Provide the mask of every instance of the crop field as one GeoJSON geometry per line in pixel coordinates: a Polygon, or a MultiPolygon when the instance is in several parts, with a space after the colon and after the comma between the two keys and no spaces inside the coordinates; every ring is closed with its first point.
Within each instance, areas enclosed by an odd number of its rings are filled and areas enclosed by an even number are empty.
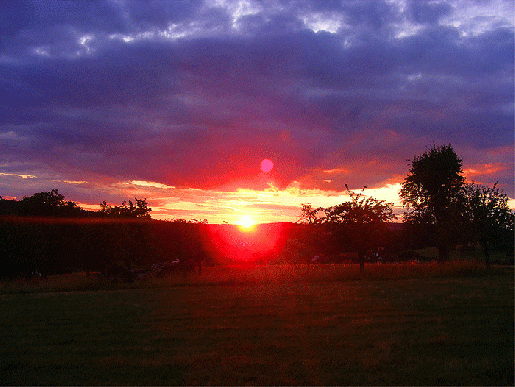
{"type": "Polygon", "coordinates": [[[363,274],[353,265],[282,266],[247,268],[206,268],[200,277],[196,274],[138,281],[130,284],[104,282],[96,277],[77,274],[30,281],[14,281],[0,284],[0,385],[432,385],[514,385],[514,278],[512,269],[493,267],[487,271],[480,265],[466,263],[443,265],[367,265],[363,274]]]}

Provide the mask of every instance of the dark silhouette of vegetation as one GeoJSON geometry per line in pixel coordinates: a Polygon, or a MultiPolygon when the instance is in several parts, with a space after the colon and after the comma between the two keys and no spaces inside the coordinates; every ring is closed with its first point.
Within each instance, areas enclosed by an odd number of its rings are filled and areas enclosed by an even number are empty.
{"type": "Polygon", "coordinates": [[[18,201],[14,200],[3,199],[0,195],[0,216],[13,216],[15,215],[17,211],[18,201]]]}
{"type": "Polygon", "coordinates": [[[102,218],[61,218],[7,217],[0,219],[0,277],[9,278],[20,276],[29,276],[37,272],[44,276],[82,271],[104,273],[107,277],[112,276],[122,280],[132,280],[134,272],[150,270],[152,264],[171,262],[179,259],[181,264],[177,267],[185,273],[191,272],[195,269],[201,270],[201,263],[209,259],[205,247],[205,231],[201,228],[207,225],[158,221],[142,221],[138,219],[102,218]]]}
{"type": "Polygon", "coordinates": [[[439,256],[442,261],[448,259],[451,247],[456,244],[460,236],[459,231],[463,213],[463,187],[465,179],[462,175],[462,161],[457,155],[451,145],[436,146],[411,160],[411,167],[408,175],[404,180],[400,193],[403,204],[408,209],[405,213],[405,222],[412,227],[413,232],[421,232],[426,231],[436,242],[439,252],[439,256]]]}
{"type": "Polygon", "coordinates": [[[64,195],[59,193],[58,189],[53,189],[48,192],[42,192],[36,193],[29,197],[25,197],[19,201],[3,199],[0,195],[0,216],[47,217],[73,217],[77,218],[86,217],[136,218],[143,219],[150,219],[150,213],[152,210],[148,205],[146,199],[141,199],[135,198],[135,203],[131,201],[123,201],[120,206],[112,206],[103,201],[100,205],[100,211],[88,211],[81,208],[73,201],[66,201],[64,195]]]}
{"type": "Polygon", "coordinates": [[[366,253],[370,250],[376,249],[381,246],[382,237],[387,231],[386,226],[387,222],[392,220],[394,217],[392,208],[393,204],[370,197],[366,197],[361,193],[356,193],[348,190],[352,200],[326,209],[325,222],[329,224],[341,238],[350,242],[353,247],[358,253],[358,259],[360,266],[360,271],[364,270],[365,259],[366,253]]]}
{"type": "Polygon", "coordinates": [[[362,193],[353,192],[346,186],[350,196],[351,200],[344,203],[326,208],[314,208],[309,204],[302,204],[300,221],[319,228],[318,236],[322,232],[331,236],[332,246],[337,248],[339,253],[349,249],[357,252],[361,271],[363,271],[367,252],[379,248],[384,241],[382,237],[387,233],[387,222],[391,221],[394,217],[392,208],[393,204],[371,197],[367,197],[362,193]],[[318,215],[323,212],[323,216],[318,215]]]}
{"type": "Polygon", "coordinates": [[[469,231],[471,242],[476,242],[480,244],[484,254],[487,267],[490,265],[490,248],[495,245],[507,251],[513,253],[512,249],[514,236],[514,214],[508,206],[508,196],[497,188],[497,182],[492,188],[471,183],[464,186],[464,197],[465,221],[469,231]]]}
{"type": "Polygon", "coordinates": [[[514,233],[514,213],[508,208],[508,196],[495,186],[491,188],[465,183],[462,174],[462,161],[450,145],[433,148],[412,160],[410,171],[403,184],[400,194],[407,209],[403,223],[395,223],[391,204],[348,190],[351,199],[347,202],[325,208],[302,203],[299,223],[278,223],[259,225],[249,234],[232,225],[209,225],[206,220],[177,219],[170,221],[152,220],[146,199],[124,202],[119,206],[112,206],[103,201],[99,211],[85,211],[54,189],[49,192],[40,192],[19,201],[0,199],[0,277],[9,278],[21,276],[61,274],[79,271],[98,272],[123,281],[131,281],[157,268],[162,275],[177,271],[187,274],[197,271],[201,275],[203,265],[235,265],[317,263],[359,263],[362,272],[366,262],[382,258],[382,262],[426,260],[421,248],[437,246],[441,259],[447,259],[453,246],[459,243],[462,249],[474,249],[474,244],[481,244],[487,265],[490,265],[490,251],[506,251],[513,257],[514,233]]]}
{"type": "Polygon", "coordinates": [[[114,206],[108,205],[104,200],[100,205],[101,209],[100,212],[101,214],[109,217],[124,218],[135,218],[150,219],[150,211],[153,211],[148,206],[146,199],[136,199],[136,203],[133,203],[130,199],[128,202],[124,201],[122,202],[121,206],[114,206]]]}
{"type": "Polygon", "coordinates": [[[24,216],[43,217],[77,217],[84,216],[86,212],[73,202],[64,200],[64,195],[60,194],[56,188],[48,192],[42,192],[36,193],[29,197],[24,197],[21,201],[11,200],[5,200],[0,197],[0,215],[24,216]]]}
{"type": "Polygon", "coordinates": [[[105,202],[100,211],[85,211],[72,201],[66,201],[64,196],[56,188],[48,192],[39,192],[18,201],[0,199],[0,276],[11,277],[18,275],[29,275],[36,272],[44,275],[65,273],[79,270],[92,271],[103,271],[112,266],[123,266],[128,269],[150,262],[156,244],[151,241],[151,230],[142,223],[139,219],[149,219],[150,210],[145,199],[136,199],[136,204],[123,202],[121,206],[110,207],[105,202]],[[105,217],[110,222],[101,222],[105,217]]]}
{"type": "Polygon", "coordinates": [[[311,204],[301,204],[301,213],[298,222],[306,224],[318,224],[322,223],[323,219],[323,215],[319,215],[325,210],[321,207],[313,208],[311,204]]]}

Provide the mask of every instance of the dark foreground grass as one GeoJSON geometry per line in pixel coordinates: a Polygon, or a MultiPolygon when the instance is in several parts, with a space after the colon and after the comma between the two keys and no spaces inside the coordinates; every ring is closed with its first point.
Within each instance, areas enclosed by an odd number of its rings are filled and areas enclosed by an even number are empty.
{"type": "Polygon", "coordinates": [[[208,276],[189,286],[177,286],[172,278],[169,288],[162,285],[145,288],[72,292],[5,292],[0,297],[0,385],[297,385],[514,385],[514,330],[513,273],[494,270],[481,275],[439,276],[382,280],[366,278],[337,280],[334,267],[326,266],[305,274],[278,273],[256,280],[242,280],[242,273],[235,279],[218,282],[208,276]]]}
{"type": "Polygon", "coordinates": [[[360,272],[358,264],[288,265],[239,266],[224,267],[220,266],[204,268],[201,277],[195,273],[185,276],[181,274],[171,275],[165,278],[159,278],[151,277],[130,283],[117,282],[109,281],[98,275],[92,275],[88,276],[84,273],[78,273],[30,279],[21,279],[10,281],[0,281],[0,294],[47,292],[87,291],[131,289],[143,289],[179,286],[218,285],[241,285],[271,283],[300,282],[334,282],[364,280],[395,280],[419,278],[446,278],[472,276],[494,275],[508,269],[501,267],[488,271],[482,262],[470,260],[463,260],[440,264],[436,262],[420,264],[377,264],[365,265],[365,272],[360,272]]]}

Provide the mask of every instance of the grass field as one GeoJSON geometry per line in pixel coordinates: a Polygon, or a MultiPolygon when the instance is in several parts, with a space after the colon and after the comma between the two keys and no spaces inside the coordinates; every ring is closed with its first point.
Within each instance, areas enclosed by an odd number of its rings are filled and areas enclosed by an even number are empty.
{"type": "Polygon", "coordinates": [[[369,265],[361,276],[355,266],[330,265],[265,267],[246,270],[207,268],[201,277],[177,277],[126,284],[106,284],[93,277],[78,276],[56,277],[37,282],[4,283],[0,285],[0,385],[271,385],[512,385],[514,376],[514,271],[496,267],[486,272],[481,266],[459,265],[369,265]]]}

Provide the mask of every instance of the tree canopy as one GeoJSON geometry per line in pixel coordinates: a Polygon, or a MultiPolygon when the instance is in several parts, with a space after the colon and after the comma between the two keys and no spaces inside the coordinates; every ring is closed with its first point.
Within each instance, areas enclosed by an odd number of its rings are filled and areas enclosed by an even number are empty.
{"type": "Polygon", "coordinates": [[[472,183],[464,185],[464,195],[465,221],[472,241],[480,243],[483,249],[487,265],[489,264],[489,248],[493,245],[497,245],[502,248],[512,248],[514,235],[514,214],[508,205],[508,195],[497,188],[497,183],[490,188],[472,183]]]}
{"type": "Polygon", "coordinates": [[[315,208],[310,204],[305,204],[304,202],[301,206],[301,213],[297,222],[307,224],[318,224],[322,222],[323,218],[318,214],[325,210],[321,207],[315,208]]]}
{"type": "Polygon", "coordinates": [[[59,193],[58,189],[53,189],[48,192],[42,192],[36,193],[29,197],[24,197],[20,200],[9,200],[3,199],[0,195],[0,215],[8,216],[39,217],[99,217],[130,218],[149,219],[151,208],[147,205],[146,199],[141,199],[135,198],[135,202],[129,201],[123,201],[120,206],[114,206],[108,205],[106,201],[101,202],[99,211],[88,211],[81,208],[73,201],[66,201],[64,195],[59,193]]]}
{"type": "Polygon", "coordinates": [[[421,225],[426,228],[432,233],[438,247],[441,259],[446,259],[451,245],[456,242],[457,232],[463,211],[463,187],[465,180],[462,168],[462,162],[450,144],[437,147],[433,147],[429,150],[411,160],[411,167],[407,176],[404,180],[400,193],[403,204],[407,209],[404,215],[406,222],[421,225]]]}
{"type": "Polygon", "coordinates": [[[350,190],[347,187],[351,200],[337,205],[325,208],[321,207],[317,208],[313,208],[310,204],[303,204],[301,208],[301,214],[300,218],[301,222],[313,225],[318,225],[325,226],[336,239],[333,243],[337,246],[344,246],[358,252],[358,257],[361,271],[364,267],[365,256],[368,250],[379,247],[381,236],[386,230],[386,226],[387,222],[395,218],[392,208],[393,204],[385,201],[366,196],[362,193],[357,193],[350,190]],[[320,216],[321,211],[325,214],[320,216]]]}
{"type": "Polygon", "coordinates": [[[60,217],[67,217],[80,216],[84,211],[75,203],[71,201],[65,201],[64,196],[57,189],[53,189],[48,192],[42,192],[36,193],[29,197],[25,197],[17,203],[17,206],[15,207],[16,215],[26,216],[47,217],[45,216],[60,217]]]}
{"type": "Polygon", "coordinates": [[[462,168],[462,161],[457,155],[451,145],[445,145],[438,147],[434,147],[411,160],[411,168],[402,185],[400,195],[403,203],[408,209],[406,216],[407,220],[421,220],[436,223],[442,222],[449,217],[451,208],[460,202],[461,189],[465,181],[462,168]]]}
{"type": "Polygon", "coordinates": [[[362,193],[358,193],[348,190],[351,200],[335,206],[325,209],[325,214],[324,222],[329,223],[365,224],[379,224],[390,220],[394,218],[392,207],[394,205],[383,200],[378,200],[372,197],[367,197],[362,193]]]}
{"type": "Polygon", "coordinates": [[[139,199],[135,198],[136,202],[137,203],[133,203],[130,199],[128,202],[124,201],[122,202],[121,206],[114,206],[108,205],[105,200],[100,204],[101,208],[100,213],[106,216],[112,217],[125,218],[134,218],[149,219],[151,214],[149,214],[152,209],[148,207],[146,199],[139,199]]]}

